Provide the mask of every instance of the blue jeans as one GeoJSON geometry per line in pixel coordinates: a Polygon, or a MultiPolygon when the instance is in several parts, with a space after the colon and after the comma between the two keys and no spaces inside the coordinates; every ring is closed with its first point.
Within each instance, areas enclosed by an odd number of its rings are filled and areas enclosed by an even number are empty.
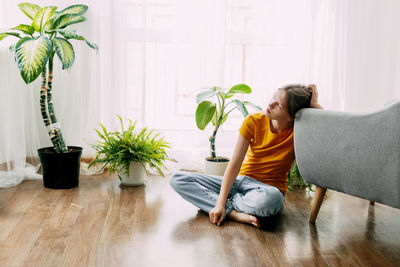
{"type": "MultiPolygon", "coordinates": [[[[263,183],[246,176],[238,176],[234,182],[228,195],[225,206],[225,214],[227,215],[233,209],[239,212],[250,214],[261,217],[273,216],[283,209],[285,197],[278,188],[263,183]]],[[[222,177],[218,176],[187,172],[182,171],[174,174],[170,180],[170,184],[179,195],[183,198],[196,206],[202,210],[208,213],[215,207],[218,197],[222,182],[222,177]]]]}

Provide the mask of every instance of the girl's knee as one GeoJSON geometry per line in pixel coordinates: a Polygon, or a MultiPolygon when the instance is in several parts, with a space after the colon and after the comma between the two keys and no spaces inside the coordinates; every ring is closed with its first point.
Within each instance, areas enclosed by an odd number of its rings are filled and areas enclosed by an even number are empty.
{"type": "Polygon", "coordinates": [[[267,191],[259,192],[256,202],[255,212],[257,216],[264,217],[271,216],[276,214],[282,210],[284,205],[284,198],[282,194],[279,190],[269,190],[267,191]]]}
{"type": "Polygon", "coordinates": [[[180,172],[175,172],[172,176],[169,183],[170,183],[170,186],[176,190],[180,187],[180,185],[187,183],[189,178],[191,177],[189,175],[190,173],[182,171],[178,171],[180,172]]]}

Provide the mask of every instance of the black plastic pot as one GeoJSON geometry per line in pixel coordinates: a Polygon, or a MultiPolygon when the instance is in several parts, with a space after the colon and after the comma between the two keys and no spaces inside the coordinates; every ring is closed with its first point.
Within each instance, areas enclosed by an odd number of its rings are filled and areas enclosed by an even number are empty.
{"type": "Polygon", "coordinates": [[[67,189],[72,188],[78,186],[79,182],[80,160],[82,152],[82,147],[68,146],[68,152],[62,153],[56,153],[53,147],[47,147],[38,149],[38,152],[41,163],[42,168],[43,182],[45,187],[53,189],[67,189]]]}

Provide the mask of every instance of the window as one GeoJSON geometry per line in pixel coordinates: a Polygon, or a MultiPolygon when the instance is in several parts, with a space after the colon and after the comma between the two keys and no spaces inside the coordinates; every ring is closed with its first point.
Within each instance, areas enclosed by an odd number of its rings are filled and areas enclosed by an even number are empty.
{"type": "MultiPolygon", "coordinates": [[[[240,96],[264,107],[274,90],[285,83],[292,82],[296,78],[298,50],[295,42],[297,34],[301,34],[302,26],[301,20],[292,19],[297,16],[301,19],[301,5],[294,1],[244,1],[230,0],[224,1],[132,0],[125,3],[127,29],[126,42],[126,110],[129,116],[150,127],[160,129],[189,130],[197,129],[194,122],[195,102],[195,89],[216,85],[228,87],[238,83],[245,82],[253,88],[252,96],[240,96]],[[286,14],[288,19],[275,14],[286,14]]],[[[243,118],[239,113],[233,113],[230,119],[224,127],[229,130],[237,130],[243,118]]]]}

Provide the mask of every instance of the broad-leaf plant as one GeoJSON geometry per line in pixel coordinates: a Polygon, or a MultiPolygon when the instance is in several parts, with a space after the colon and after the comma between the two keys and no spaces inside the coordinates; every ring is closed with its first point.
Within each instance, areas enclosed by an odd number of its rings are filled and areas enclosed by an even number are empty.
{"type": "Polygon", "coordinates": [[[195,115],[196,125],[200,130],[204,130],[211,120],[214,127],[213,134],[209,139],[210,143],[211,161],[218,162],[219,160],[216,155],[215,148],[215,138],[219,128],[227,119],[229,114],[236,109],[240,111],[245,118],[249,113],[246,107],[251,106],[258,110],[262,110],[262,108],[248,101],[243,101],[236,99],[231,99],[236,93],[245,94],[250,94],[252,90],[247,84],[238,84],[229,89],[227,89],[216,86],[209,88],[202,89],[200,93],[197,94],[196,99],[196,103],[198,104],[195,115]],[[212,99],[213,101],[205,100],[207,99],[212,99]]]}
{"type": "Polygon", "coordinates": [[[73,5],[68,7],[61,11],[57,11],[57,6],[47,6],[42,8],[36,4],[26,3],[21,3],[17,6],[33,21],[30,25],[26,24],[21,24],[6,31],[0,33],[0,41],[6,37],[11,36],[16,37],[20,40],[15,44],[10,46],[10,50],[15,53],[15,59],[22,77],[26,84],[34,82],[40,74],[42,79],[40,94],[40,103],[41,113],[55,151],[59,153],[67,152],[67,147],[63,139],[60,126],[55,116],[52,99],[53,60],[56,53],[62,64],[62,69],[68,69],[72,67],[75,59],[75,53],[72,45],[69,40],[74,39],[84,41],[92,49],[98,50],[97,45],[88,41],[82,36],[78,34],[73,30],[68,29],[68,26],[85,21],[86,19],[83,15],[89,8],[85,5],[73,5]]]}

